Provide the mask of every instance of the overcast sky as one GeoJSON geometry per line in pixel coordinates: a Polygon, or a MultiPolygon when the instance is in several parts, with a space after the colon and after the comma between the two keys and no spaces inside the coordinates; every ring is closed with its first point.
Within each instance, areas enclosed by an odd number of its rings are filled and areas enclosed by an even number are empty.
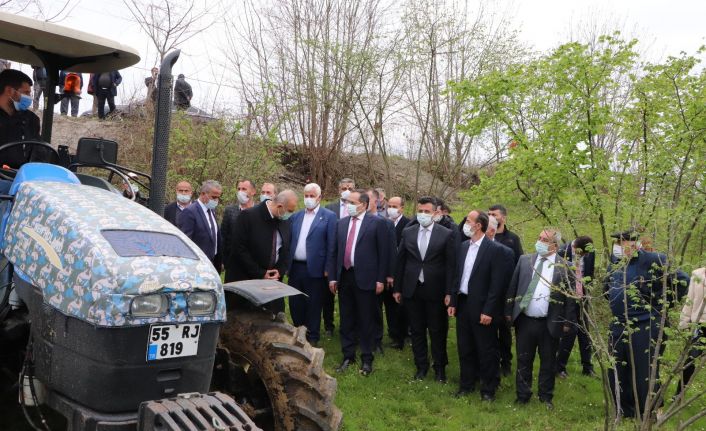
{"type": "MultiPolygon", "coordinates": [[[[652,0],[495,0],[486,2],[496,13],[509,15],[522,40],[540,51],[548,50],[569,39],[572,31],[597,21],[622,31],[629,36],[640,38],[640,49],[649,60],[659,60],[682,51],[692,54],[705,42],[706,28],[703,21],[706,14],[706,1],[686,0],[659,1],[652,0]]],[[[133,21],[122,0],[77,0],[69,15],[60,24],[120,41],[139,50],[142,60],[138,65],[122,72],[124,76],[124,84],[119,100],[137,91],[144,91],[143,79],[154,64],[156,55],[147,38],[133,21]]],[[[194,103],[208,111],[212,108],[237,107],[238,103],[235,91],[226,87],[217,87],[213,82],[228,82],[229,73],[223,66],[222,54],[215,45],[222,36],[222,29],[217,25],[182,47],[184,52],[174,70],[175,75],[183,72],[194,88],[194,103]]],[[[224,0],[233,12],[240,8],[241,0],[224,0]]],[[[81,110],[88,109],[92,100],[88,97],[82,101],[81,110]]],[[[64,1],[45,0],[51,9],[64,1]]]]}

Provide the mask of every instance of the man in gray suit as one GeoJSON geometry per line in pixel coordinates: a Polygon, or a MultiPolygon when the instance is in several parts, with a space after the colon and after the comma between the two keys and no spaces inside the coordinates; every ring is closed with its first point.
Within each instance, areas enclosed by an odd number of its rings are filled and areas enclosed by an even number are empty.
{"type": "Polygon", "coordinates": [[[516,390],[518,404],[527,404],[531,396],[532,370],[535,352],[539,351],[540,367],[538,382],[538,398],[550,409],[554,408],[552,402],[556,370],[556,356],[559,340],[562,335],[569,332],[572,326],[576,324],[576,309],[574,300],[575,280],[566,261],[556,254],[562,238],[559,230],[546,228],[541,232],[535,245],[536,253],[521,255],[508,289],[505,316],[508,321],[514,324],[516,332],[516,353],[517,357],[516,390]]]}
{"type": "MultiPolygon", "coordinates": [[[[339,220],[349,216],[346,206],[346,200],[351,192],[355,189],[355,183],[353,179],[349,178],[344,178],[339,181],[338,186],[340,195],[340,199],[334,202],[327,204],[325,208],[334,212],[339,220]]],[[[323,295],[322,313],[323,317],[326,336],[331,337],[335,328],[334,321],[335,296],[327,289],[323,295]]]]}

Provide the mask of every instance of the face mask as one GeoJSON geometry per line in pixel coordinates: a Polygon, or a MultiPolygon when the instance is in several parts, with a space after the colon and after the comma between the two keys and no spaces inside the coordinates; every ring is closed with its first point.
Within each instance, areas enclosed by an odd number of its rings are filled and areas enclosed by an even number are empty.
{"type": "Polygon", "coordinates": [[[541,256],[547,255],[549,251],[549,247],[546,243],[539,241],[538,240],[535,244],[535,249],[537,253],[541,256]]]}
{"type": "Polygon", "coordinates": [[[210,199],[205,205],[209,210],[215,210],[218,205],[218,200],[214,199],[210,199]]]}
{"type": "Polygon", "coordinates": [[[315,209],[318,204],[315,198],[304,198],[304,205],[307,209],[311,210],[315,209]]]}
{"type": "Polygon", "coordinates": [[[618,244],[614,244],[613,246],[613,250],[612,251],[614,256],[618,259],[622,259],[624,256],[624,254],[622,246],[618,244]]]}
{"type": "Polygon", "coordinates": [[[293,213],[285,210],[284,215],[283,213],[280,217],[279,216],[280,220],[285,221],[289,219],[292,215],[293,213]]]}
{"type": "Polygon", "coordinates": [[[185,194],[177,194],[176,197],[177,201],[180,203],[184,204],[189,203],[191,199],[191,195],[185,194]]]}
{"type": "Polygon", "coordinates": [[[347,200],[351,192],[349,191],[351,190],[345,190],[339,195],[341,196],[341,200],[347,200]]]}
{"type": "Polygon", "coordinates": [[[20,94],[20,100],[18,101],[13,101],[14,106],[17,111],[25,111],[29,109],[32,103],[32,99],[31,97],[24,94],[20,94]]]}
{"type": "Polygon", "coordinates": [[[248,196],[247,192],[243,191],[238,191],[237,194],[237,198],[240,204],[245,204],[249,202],[250,201],[250,197],[248,196]]]}
{"type": "Polygon", "coordinates": [[[433,216],[433,221],[438,223],[440,220],[441,222],[441,220],[443,216],[439,214],[433,216]]]}
{"type": "Polygon", "coordinates": [[[359,212],[356,204],[347,203],[347,209],[350,216],[355,217],[359,215],[359,212]]]}
{"type": "Polygon", "coordinates": [[[464,224],[463,227],[463,232],[466,237],[472,237],[473,233],[473,232],[469,224],[464,224]]]}
{"type": "Polygon", "coordinates": [[[397,208],[388,208],[388,214],[389,218],[393,219],[397,219],[399,216],[399,209],[397,208]]]}
{"type": "Polygon", "coordinates": [[[433,220],[432,216],[429,214],[421,213],[417,213],[416,217],[421,226],[426,227],[427,227],[432,224],[433,220]]]}
{"type": "Polygon", "coordinates": [[[264,202],[271,199],[271,197],[267,195],[263,194],[260,197],[260,202],[264,202]]]}

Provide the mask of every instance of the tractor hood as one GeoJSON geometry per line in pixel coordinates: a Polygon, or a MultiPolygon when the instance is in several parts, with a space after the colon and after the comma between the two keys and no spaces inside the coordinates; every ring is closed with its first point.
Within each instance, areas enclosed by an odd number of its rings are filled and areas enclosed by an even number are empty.
{"type": "Polygon", "coordinates": [[[20,184],[7,224],[2,251],[13,265],[17,275],[41,290],[45,303],[65,314],[99,326],[131,326],[157,322],[178,322],[221,321],[225,320],[225,299],[219,274],[204,253],[173,225],[146,208],[118,195],[91,186],[43,181],[27,181],[20,184]],[[169,312],[157,318],[138,318],[130,315],[130,303],[136,296],[159,293],[169,296],[169,312]],[[190,316],[185,296],[194,291],[212,291],[217,299],[215,313],[204,316],[190,316]]]}

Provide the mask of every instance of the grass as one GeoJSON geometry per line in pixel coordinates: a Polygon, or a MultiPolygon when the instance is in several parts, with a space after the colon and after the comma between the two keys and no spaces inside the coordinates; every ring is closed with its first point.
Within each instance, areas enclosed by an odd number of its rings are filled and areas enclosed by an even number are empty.
{"type": "MultiPolygon", "coordinates": [[[[569,377],[564,380],[557,378],[554,399],[555,409],[549,412],[536,398],[539,359],[535,360],[533,398],[527,406],[515,406],[514,363],[512,376],[503,378],[494,403],[482,403],[478,391],[460,400],[452,397],[458,388],[459,372],[454,319],[451,319],[448,341],[449,366],[447,367],[448,383],[442,384],[432,380],[433,373],[423,381],[413,381],[415,369],[409,344],[402,352],[389,348],[385,350],[384,356],[375,356],[374,371],[369,377],[360,376],[355,366],[338,375],[334,369],[342,360],[338,333],[331,338],[324,337],[320,345],[326,351],[325,368],[338,382],[337,405],[344,414],[343,431],[407,430],[411,431],[432,430],[456,431],[479,430],[579,430],[583,431],[603,429],[603,401],[600,378],[583,376],[577,345],[567,366],[569,377]]],[[[706,387],[703,374],[692,385],[691,394],[706,387]]],[[[706,418],[702,418],[688,429],[706,430],[706,418]]],[[[620,429],[632,429],[632,422],[625,420],[620,429]]],[[[690,414],[695,414],[698,408],[691,408],[690,414]]],[[[674,429],[673,424],[665,429],[674,429]]]]}

